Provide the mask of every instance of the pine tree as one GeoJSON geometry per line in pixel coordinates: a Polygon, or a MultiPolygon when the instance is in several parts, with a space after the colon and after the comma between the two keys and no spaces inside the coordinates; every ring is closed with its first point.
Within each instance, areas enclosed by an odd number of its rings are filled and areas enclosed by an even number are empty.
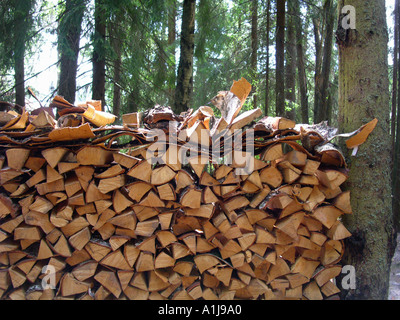
{"type": "Polygon", "coordinates": [[[65,5],[65,9],[59,18],[58,39],[58,49],[60,56],[60,72],[58,94],[64,97],[68,102],[75,103],[76,87],[76,82],[78,63],[78,59],[80,48],[80,41],[82,26],[81,28],[84,13],[86,6],[86,0],[66,0],[65,5]]]}
{"type": "Polygon", "coordinates": [[[175,106],[174,111],[178,114],[187,110],[191,104],[193,89],[193,65],[194,43],[195,17],[196,1],[194,0],[184,0],[183,5],[182,24],[180,46],[180,57],[175,95],[175,106]]]}
{"type": "MultiPolygon", "coordinates": [[[[393,236],[393,222],[391,200],[391,155],[389,86],[388,71],[388,37],[386,21],[385,0],[355,0],[351,2],[357,13],[356,30],[350,29],[343,21],[354,16],[341,16],[336,34],[339,48],[339,118],[340,132],[349,132],[375,118],[379,119],[377,126],[366,142],[360,147],[356,156],[349,159],[349,178],[347,186],[351,189],[353,214],[345,217],[345,225],[353,235],[347,244],[343,263],[354,266],[356,270],[356,289],[348,292],[346,298],[361,299],[387,299],[389,284],[389,272],[394,245],[393,236]]],[[[346,1],[342,0],[338,2],[340,13],[346,1]]]]}
{"type": "Polygon", "coordinates": [[[285,90],[284,67],[284,59],[285,37],[285,16],[286,12],[285,5],[286,0],[277,0],[277,23],[276,46],[276,93],[276,116],[285,116],[285,90]]]}

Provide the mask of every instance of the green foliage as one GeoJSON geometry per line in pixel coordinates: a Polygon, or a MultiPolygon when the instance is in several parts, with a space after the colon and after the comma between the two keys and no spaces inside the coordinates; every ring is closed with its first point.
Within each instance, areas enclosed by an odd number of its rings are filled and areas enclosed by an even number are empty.
{"type": "MultiPolygon", "coordinates": [[[[106,25],[106,40],[96,37],[94,30],[94,1],[84,0],[73,0],[78,4],[86,7],[82,25],[81,38],[80,61],[90,65],[94,46],[102,47],[101,54],[106,60],[106,94],[107,110],[113,110],[114,86],[121,88],[121,113],[147,110],[157,104],[166,105],[173,105],[173,101],[180,39],[180,26],[182,11],[182,0],[100,0],[102,16],[106,25]],[[171,18],[175,21],[175,40],[171,42],[168,36],[171,18]],[[120,59],[121,71],[117,84],[114,80],[115,62],[120,59]],[[171,10],[175,4],[176,10],[171,10]]],[[[251,82],[253,89],[242,110],[254,109],[254,98],[257,97],[257,106],[265,110],[267,58],[269,58],[269,115],[274,115],[275,105],[275,62],[276,0],[258,0],[258,58],[256,75],[250,69],[251,45],[251,1],[235,0],[197,0],[194,61],[194,82],[192,107],[197,108],[208,103],[220,90],[229,90],[234,80],[244,77],[251,82]],[[269,6],[269,31],[267,32],[267,10],[269,6]],[[267,57],[267,46],[270,52],[267,57]]],[[[4,93],[13,87],[13,45],[11,27],[15,25],[15,13],[13,3],[29,3],[36,4],[29,14],[29,30],[26,34],[26,43],[29,49],[25,53],[26,67],[28,71],[35,62],[28,59],[34,50],[40,50],[45,31],[63,35],[63,25],[76,24],[78,8],[74,8],[65,14],[65,0],[40,0],[32,1],[2,0],[0,7],[0,15],[3,19],[0,23],[0,91],[4,93]]],[[[301,11],[301,23],[304,36],[305,64],[309,101],[309,105],[313,107],[315,80],[316,48],[314,30],[318,29],[319,34],[323,39],[325,22],[324,1],[318,0],[300,1],[301,11]]],[[[332,114],[337,115],[337,68],[337,51],[334,47],[332,62],[332,73],[329,91],[332,97],[332,114]]],[[[87,99],[91,91],[91,80],[86,80],[91,73],[87,68],[80,70],[78,77],[79,100],[87,99]]],[[[296,102],[286,108],[295,108],[296,121],[300,120],[300,102],[298,97],[296,102]]],[[[68,50],[60,36],[58,45],[58,49],[64,52],[68,50]]],[[[296,96],[299,87],[296,82],[296,96]]],[[[53,93],[41,93],[49,96],[53,93]]]]}

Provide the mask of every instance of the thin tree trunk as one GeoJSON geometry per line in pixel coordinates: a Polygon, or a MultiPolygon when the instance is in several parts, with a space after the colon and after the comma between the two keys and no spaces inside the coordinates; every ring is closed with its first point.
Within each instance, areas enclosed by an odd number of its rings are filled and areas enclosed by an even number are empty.
{"type": "Polygon", "coordinates": [[[137,112],[138,110],[138,105],[136,99],[137,99],[137,95],[136,95],[134,90],[130,91],[128,96],[127,99],[127,109],[129,113],[137,112]]]}
{"type": "Polygon", "coordinates": [[[284,60],[285,38],[285,0],[277,0],[277,23],[276,46],[276,116],[284,116],[285,112],[285,93],[284,60]]]}
{"type": "Polygon", "coordinates": [[[92,97],[93,100],[101,100],[103,109],[105,105],[105,65],[104,48],[104,44],[106,40],[106,34],[105,11],[104,4],[103,0],[95,0],[95,31],[93,47],[93,55],[92,59],[93,67],[92,97]]]}
{"type": "Polygon", "coordinates": [[[302,123],[309,124],[309,115],[308,111],[309,107],[308,102],[307,79],[304,60],[305,61],[304,55],[303,44],[304,41],[302,24],[299,0],[293,0],[294,4],[294,8],[296,20],[296,41],[297,59],[298,81],[299,88],[300,94],[300,103],[301,117],[302,123]]]}
{"type": "MultiPolygon", "coordinates": [[[[251,46],[252,50],[251,55],[251,61],[250,65],[251,65],[252,80],[256,83],[257,83],[257,62],[258,58],[257,54],[258,48],[258,0],[252,0],[251,17],[251,46]]],[[[257,95],[258,94],[254,93],[253,98],[253,107],[257,109],[257,95]]]]}
{"type": "Polygon", "coordinates": [[[270,37],[269,39],[270,33],[270,21],[271,1],[267,0],[267,20],[266,25],[267,23],[266,30],[266,39],[267,37],[266,44],[266,69],[265,82],[266,80],[265,87],[265,107],[264,114],[268,116],[269,110],[269,102],[270,104],[269,97],[269,89],[270,91],[269,84],[269,73],[270,69],[269,64],[270,59],[269,58],[269,51],[270,37]]]}
{"type": "Polygon", "coordinates": [[[285,93],[286,99],[289,104],[289,110],[286,110],[285,115],[287,118],[295,120],[295,108],[294,104],[296,103],[296,44],[295,21],[295,14],[293,5],[293,1],[288,1],[287,24],[287,30],[286,35],[287,39],[286,44],[286,55],[285,78],[285,93]]]}
{"type": "Polygon", "coordinates": [[[115,17],[114,22],[111,28],[112,30],[112,35],[111,42],[115,56],[113,64],[113,112],[115,116],[120,116],[121,101],[121,68],[122,62],[121,49],[122,45],[121,40],[121,31],[120,24],[122,20],[122,12],[118,11],[115,17]]]}
{"type": "Polygon", "coordinates": [[[335,12],[333,4],[333,0],[326,0],[324,10],[326,17],[326,31],[323,52],[323,56],[321,78],[318,82],[320,86],[318,90],[320,97],[319,105],[317,105],[315,122],[318,123],[322,121],[329,121],[331,116],[328,112],[329,108],[328,107],[329,98],[328,100],[329,91],[331,68],[332,55],[333,45],[333,33],[335,12]]]}
{"type": "Polygon", "coordinates": [[[20,105],[21,106],[25,106],[25,70],[24,72],[25,67],[24,60],[25,50],[24,46],[19,46],[18,53],[15,53],[14,59],[15,81],[15,97],[16,104],[20,105]]]}
{"type": "Polygon", "coordinates": [[[174,105],[174,93],[176,77],[176,71],[175,73],[176,65],[175,57],[176,49],[175,51],[176,31],[176,22],[177,8],[177,4],[176,0],[169,0],[168,11],[168,39],[169,55],[168,59],[169,63],[168,87],[169,101],[169,105],[174,105]]]}
{"type": "Polygon", "coordinates": [[[321,22],[319,18],[313,17],[313,28],[316,54],[315,55],[315,60],[314,83],[314,109],[313,107],[314,122],[317,123],[316,119],[317,117],[316,113],[320,105],[321,97],[321,93],[320,91],[322,78],[321,74],[322,58],[323,58],[322,51],[322,43],[321,26],[321,22]]]}
{"type": "Polygon", "coordinates": [[[27,33],[29,25],[29,14],[31,9],[33,5],[33,1],[30,0],[26,1],[14,1],[14,21],[15,19],[14,28],[14,61],[15,83],[15,103],[21,106],[25,106],[25,66],[24,61],[25,57],[27,33]]]}
{"type": "Polygon", "coordinates": [[[120,116],[121,102],[121,83],[120,85],[121,77],[121,63],[122,65],[121,58],[121,53],[117,51],[116,53],[118,56],[114,62],[114,66],[113,85],[113,111],[114,115],[119,116],[120,116]]]}
{"type": "Polygon", "coordinates": [[[195,14],[196,0],[184,0],[183,5],[182,24],[181,33],[180,58],[178,70],[177,83],[175,94],[175,112],[179,114],[179,113],[187,111],[190,106],[193,89],[193,65],[194,43],[195,14]]]}
{"type": "Polygon", "coordinates": [[[367,299],[380,300],[388,298],[390,264],[395,244],[394,238],[391,196],[391,161],[390,114],[390,101],[388,71],[388,41],[385,0],[339,0],[339,9],[348,4],[354,6],[357,10],[356,30],[349,29],[344,30],[340,20],[337,35],[339,50],[339,120],[340,132],[350,132],[376,117],[379,123],[366,142],[359,149],[356,157],[352,157],[349,163],[349,179],[345,186],[351,190],[353,214],[344,216],[344,222],[353,236],[345,243],[346,249],[342,264],[354,266],[355,270],[356,288],[348,291],[343,291],[346,299],[367,299]]]}
{"type": "Polygon", "coordinates": [[[79,47],[81,32],[81,26],[85,9],[85,0],[66,0],[65,9],[60,18],[58,34],[58,48],[60,55],[60,74],[59,79],[58,94],[64,97],[65,99],[73,104],[75,102],[76,88],[76,80],[78,64],[79,47]]]}

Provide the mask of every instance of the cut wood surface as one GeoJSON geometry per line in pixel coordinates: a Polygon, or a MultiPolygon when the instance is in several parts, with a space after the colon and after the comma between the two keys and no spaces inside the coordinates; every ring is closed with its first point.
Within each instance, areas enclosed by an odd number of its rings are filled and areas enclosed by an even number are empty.
{"type": "MultiPolygon", "coordinates": [[[[338,297],[340,290],[332,281],[341,271],[340,261],[345,249],[342,241],[351,236],[340,217],[352,213],[350,192],[343,187],[348,177],[348,171],[339,150],[312,148],[298,143],[303,135],[312,135],[315,147],[326,142],[316,130],[306,126],[300,130],[290,119],[266,117],[256,122],[261,113],[258,109],[240,113],[241,106],[252,88],[243,79],[231,88],[234,92],[220,94],[213,100],[223,110],[221,119],[216,119],[211,106],[177,116],[170,109],[160,107],[150,112],[141,120],[138,114],[125,115],[124,126],[100,127],[85,117],[73,132],[56,131],[50,139],[49,133],[60,128],[47,114],[25,119],[25,124],[34,119],[37,126],[35,136],[21,122],[16,128],[17,117],[5,118],[6,125],[0,140],[0,299],[108,299],[330,299],[338,297]],[[243,148],[232,153],[232,163],[215,159],[206,145],[212,138],[220,143],[220,150],[230,141],[220,136],[237,128],[255,128],[254,155],[243,148]],[[169,130],[169,121],[177,121],[178,141],[168,141],[165,150],[152,148],[153,158],[149,159],[147,151],[154,143],[150,128],[169,130]],[[48,264],[56,268],[55,289],[41,290],[42,269],[48,264]],[[203,146],[197,151],[188,143],[196,134],[203,146]],[[120,136],[129,136],[128,143],[119,144],[120,136]]],[[[59,97],[53,103],[63,113],[71,115],[86,106],[74,107],[59,97]]],[[[352,145],[361,144],[372,129],[367,127],[358,132],[364,135],[352,145]]]]}

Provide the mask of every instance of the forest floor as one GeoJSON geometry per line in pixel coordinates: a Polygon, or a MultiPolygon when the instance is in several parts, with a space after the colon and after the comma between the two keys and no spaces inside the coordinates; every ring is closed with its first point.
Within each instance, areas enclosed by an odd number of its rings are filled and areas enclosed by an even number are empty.
{"type": "Polygon", "coordinates": [[[395,253],[392,259],[392,261],[390,273],[390,281],[389,294],[388,299],[391,300],[400,300],[400,234],[398,234],[397,237],[397,245],[395,253]]]}

